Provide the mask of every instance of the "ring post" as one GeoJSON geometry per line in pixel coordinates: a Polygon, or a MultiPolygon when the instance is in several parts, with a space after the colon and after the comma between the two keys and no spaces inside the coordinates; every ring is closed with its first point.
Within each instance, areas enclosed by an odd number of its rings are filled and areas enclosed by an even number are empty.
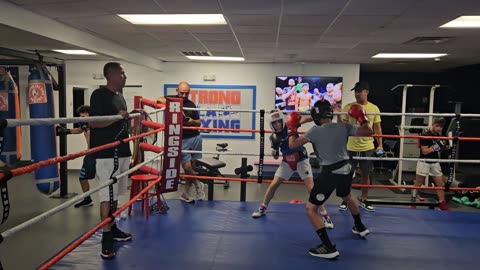
{"type": "Polygon", "coordinates": [[[262,184],[263,180],[263,169],[264,159],[265,131],[264,127],[265,119],[265,110],[262,109],[260,112],[260,149],[259,160],[257,176],[258,176],[258,183],[262,184]]]}
{"type": "MultiPolygon", "coordinates": [[[[58,77],[58,81],[59,112],[59,118],[66,118],[66,75],[65,64],[60,64],[62,65],[57,65],[58,77]]],[[[75,196],[78,193],[68,193],[68,163],[65,161],[59,163],[59,178],[60,182],[59,185],[60,193],[57,195],[50,196],[50,198],[54,198],[67,199],[75,196]]],[[[67,136],[59,136],[59,151],[61,157],[67,155],[67,136]]],[[[61,125],[65,127],[67,125],[61,125]]]]}
{"type": "MultiPolygon", "coordinates": [[[[455,115],[456,115],[454,119],[451,120],[455,122],[455,127],[453,131],[453,143],[449,157],[449,160],[453,160],[457,158],[457,151],[460,132],[461,107],[462,103],[460,102],[456,102],[455,105],[455,115]]],[[[448,176],[447,181],[445,184],[445,192],[446,192],[450,191],[450,187],[453,182],[455,174],[455,163],[451,161],[448,165],[449,172],[448,176]]]]}
{"type": "Polygon", "coordinates": [[[208,190],[207,194],[208,198],[208,201],[213,201],[214,193],[214,180],[209,180],[207,183],[208,190]]]}
{"type": "MultiPolygon", "coordinates": [[[[236,175],[240,175],[240,178],[245,179],[249,177],[250,175],[247,173],[253,170],[253,168],[251,165],[247,165],[247,158],[242,158],[242,163],[240,168],[236,168],[234,172],[235,172],[236,175]]],[[[240,201],[244,202],[245,200],[246,202],[246,183],[247,182],[243,181],[239,184],[241,185],[240,192],[240,201]]]]}

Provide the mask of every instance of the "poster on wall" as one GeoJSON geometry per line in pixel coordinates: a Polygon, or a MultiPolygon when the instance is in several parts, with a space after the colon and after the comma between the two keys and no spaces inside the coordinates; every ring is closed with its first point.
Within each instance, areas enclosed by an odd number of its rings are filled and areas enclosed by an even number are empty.
{"type": "MultiPolygon", "coordinates": [[[[256,113],[250,112],[239,112],[235,110],[256,110],[256,86],[246,85],[190,85],[190,94],[189,99],[193,101],[198,107],[205,110],[199,111],[200,119],[203,127],[213,128],[236,129],[255,129],[256,113]],[[223,109],[219,111],[211,110],[208,109],[223,109]]],[[[224,131],[211,131],[207,132],[202,132],[202,137],[207,138],[249,139],[255,139],[255,132],[224,131]]],[[[177,95],[176,90],[178,84],[164,84],[164,96],[173,95],[177,95]]]]}

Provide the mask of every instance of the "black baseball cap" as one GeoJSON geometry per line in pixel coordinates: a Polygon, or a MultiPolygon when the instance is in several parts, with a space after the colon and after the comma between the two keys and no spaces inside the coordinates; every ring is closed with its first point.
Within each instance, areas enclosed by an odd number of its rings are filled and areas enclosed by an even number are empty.
{"type": "Polygon", "coordinates": [[[351,91],[360,91],[366,89],[366,90],[370,90],[370,87],[368,82],[362,81],[360,81],[355,84],[354,88],[351,89],[351,91]]]}

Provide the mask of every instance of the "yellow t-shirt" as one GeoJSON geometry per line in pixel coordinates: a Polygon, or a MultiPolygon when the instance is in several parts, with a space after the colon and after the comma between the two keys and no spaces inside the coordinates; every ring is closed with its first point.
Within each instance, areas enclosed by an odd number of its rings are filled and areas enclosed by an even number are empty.
{"type": "MultiPolygon", "coordinates": [[[[351,136],[348,138],[347,149],[349,151],[361,152],[375,149],[374,148],[374,138],[370,137],[355,137],[351,136]]],[[[369,115],[369,113],[379,113],[380,111],[378,107],[372,103],[369,102],[365,105],[361,105],[366,112],[370,127],[372,127],[374,123],[380,123],[381,119],[380,115],[369,115]]],[[[342,119],[349,122],[351,125],[359,126],[357,120],[352,118],[347,115],[342,115],[342,119]]],[[[359,103],[353,102],[348,104],[343,108],[343,112],[348,112],[351,106],[359,103]]]]}

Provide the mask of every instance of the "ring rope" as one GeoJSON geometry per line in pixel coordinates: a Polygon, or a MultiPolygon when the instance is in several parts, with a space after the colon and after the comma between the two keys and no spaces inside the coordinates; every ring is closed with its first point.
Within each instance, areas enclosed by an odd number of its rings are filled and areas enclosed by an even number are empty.
{"type": "MultiPolygon", "coordinates": [[[[360,188],[364,187],[365,188],[373,188],[396,189],[406,189],[429,190],[444,190],[444,187],[425,187],[427,186],[419,187],[411,185],[394,185],[396,186],[390,185],[385,185],[363,184],[352,184],[352,187],[360,188]]],[[[227,177],[222,177],[200,176],[196,176],[181,174],[180,177],[184,178],[188,178],[204,180],[210,181],[219,180],[238,182],[248,182],[257,183],[257,179],[250,179],[227,177]]],[[[480,192],[480,188],[450,188],[450,190],[457,191],[476,191],[480,192]]],[[[304,181],[283,181],[282,184],[304,185],[304,181]]],[[[264,180],[265,183],[269,183],[273,182],[273,180],[264,180]]]]}
{"type": "MultiPolygon", "coordinates": [[[[84,234],[79,238],[59,252],[59,253],[44,264],[38,269],[42,270],[47,270],[64,257],[72,251],[104,226],[109,223],[113,221],[111,217],[107,217],[107,218],[95,226],[90,230],[84,234]]],[[[157,179],[152,182],[136,195],[132,198],[125,204],[112,214],[113,218],[117,217],[120,213],[124,211],[140,198],[143,194],[147,192],[162,180],[160,175],[157,179]]]]}
{"type": "MultiPolygon", "coordinates": [[[[91,122],[96,122],[107,121],[120,120],[125,119],[120,115],[115,115],[113,116],[99,116],[83,117],[61,118],[46,118],[24,119],[7,119],[7,127],[12,127],[28,125],[43,125],[66,124],[70,123],[91,122]]],[[[139,113],[134,113],[129,115],[129,118],[134,118],[142,115],[139,113]]]]}
{"type": "Polygon", "coordinates": [[[165,108],[160,108],[162,109],[156,109],[152,111],[147,112],[148,115],[156,114],[160,112],[164,112],[165,110],[165,108]]]}
{"type": "Polygon", "coordinates": [[[225,111],[229,112],[254,113],[259,113],[263,110],[242,109],[229,109],[211,108],[190,108],[184,107],[183,110],[188,111],[225,111]]]}
{"type": "MultiPolygon", "coordinates": [[[[393,135],[383,134],[381,135],[377,134],[373,134],[369,136],[351,136],[354,137],[369,137],[394,138],[392,139],[399,138],[422,139],[450,140],[456,139],[455,137],[441,136],[432,136],[410,135],[393,135]]],[[[243,129],[221,128],[213,128],[184,126],[183,129],[196,130],[214,131],[239,132],[254,132],[259,133],[262,131],[258,129],[243,129]]],[[[458,140],[463,141],[480,141],[480,137],[458,137],[458,140]]],[[[265,130],[264,133],[272,133],[272,130],[265,130]]],[[[304,134],[305,132],[300,131],[299,134],[304,134]]]]}
{"type": "MultiPolygon", "coordinates": [[[[116,141],[111,143],[89,149],[74,153],[63,156],[56,157],[52,158],[33,164],[23,167],[14,169],[10,171],[13,177],[21,175],[32,172],[46,166],[53,165],[62,162],[68,161],[83,156],[103,150],[114,147],[120,144],[120,141],[116,141]]],[[[153,130],[134,136],[127,138],[122,140],[124,143],[147,136],[152,134],[157,133],[163,130],[163,128],[153,130]]],[[[0,181],[4,180],[5,173],[0,172],[0,181]]]]}
{"type": "MultiPolygon", "coordinates": [[[[392,157],[394,158],[386,157],[352,157],[352,159],[359,160],[365,160],[388,161],[419,161],[428,162],[451,163],[480,163],[480,160],[473,160],[465,159],[467,160],[457,159],[453,160],[447,159],[449,160],[441,159],[433,159],[411,158],[398,158],[392,157]]],[[[203,151],[188,150],[184,150],[183,153],[198,154],[203,154],[214,155],[219,154],[219,152],[203,151]]],[[[242,155],[245,156],[259,156],[255,153],[250,153],[228,152],[222,152],[221,155],[225,155],[238,156],[242,155]]]]}
{"type": "MultiPolygon", "coordinates": [[[[368,113],[368,115],[392,116],[432,116],[453,117],[458,116],[457,114],[453,113],[401,113],[385,112],[381,112],[379,113],[368,113]]],[[[249,112],[260,113],[261,111],[262,110],[240,109],[236,109],[232,110],[232,109],[210,108],[183,108],[184,110],[197,111],[216,111],[239,112],[249,112]]],[[[480,117],[480,114],[460,114],[461,117],[480,117]]],[[[334,115],[344,115],[348,114],[348,112],[334,112],[334,115]]]]}
{"type": "MultiPolygon", "coordinates": [[[[114,183],[114,179],[110,179],[105,183],[81,195],[76,196],[73,198],[37,216],[14,227],[0,234],[0,240],[4,240],[25,229],[43,220],[72,205],[78,201],[114,183]]],[[[116,178],[120,178],[138,170],[143,166],[151,162],[152,162],[163,154],[163,151],[153,157],[137,165],[126,171],[115,176],[116,178]]]]}
{"type": "Polygon", "coordinates": [[[388,161],[418,161],[429,162],[450,163],[480,163],[480,160],[466,159],[432,159],[412,158],[400,158],[392,157],[394,158],[386,157],[353,157],[353,159],[360,160],[367,160],[388,161]]]}

